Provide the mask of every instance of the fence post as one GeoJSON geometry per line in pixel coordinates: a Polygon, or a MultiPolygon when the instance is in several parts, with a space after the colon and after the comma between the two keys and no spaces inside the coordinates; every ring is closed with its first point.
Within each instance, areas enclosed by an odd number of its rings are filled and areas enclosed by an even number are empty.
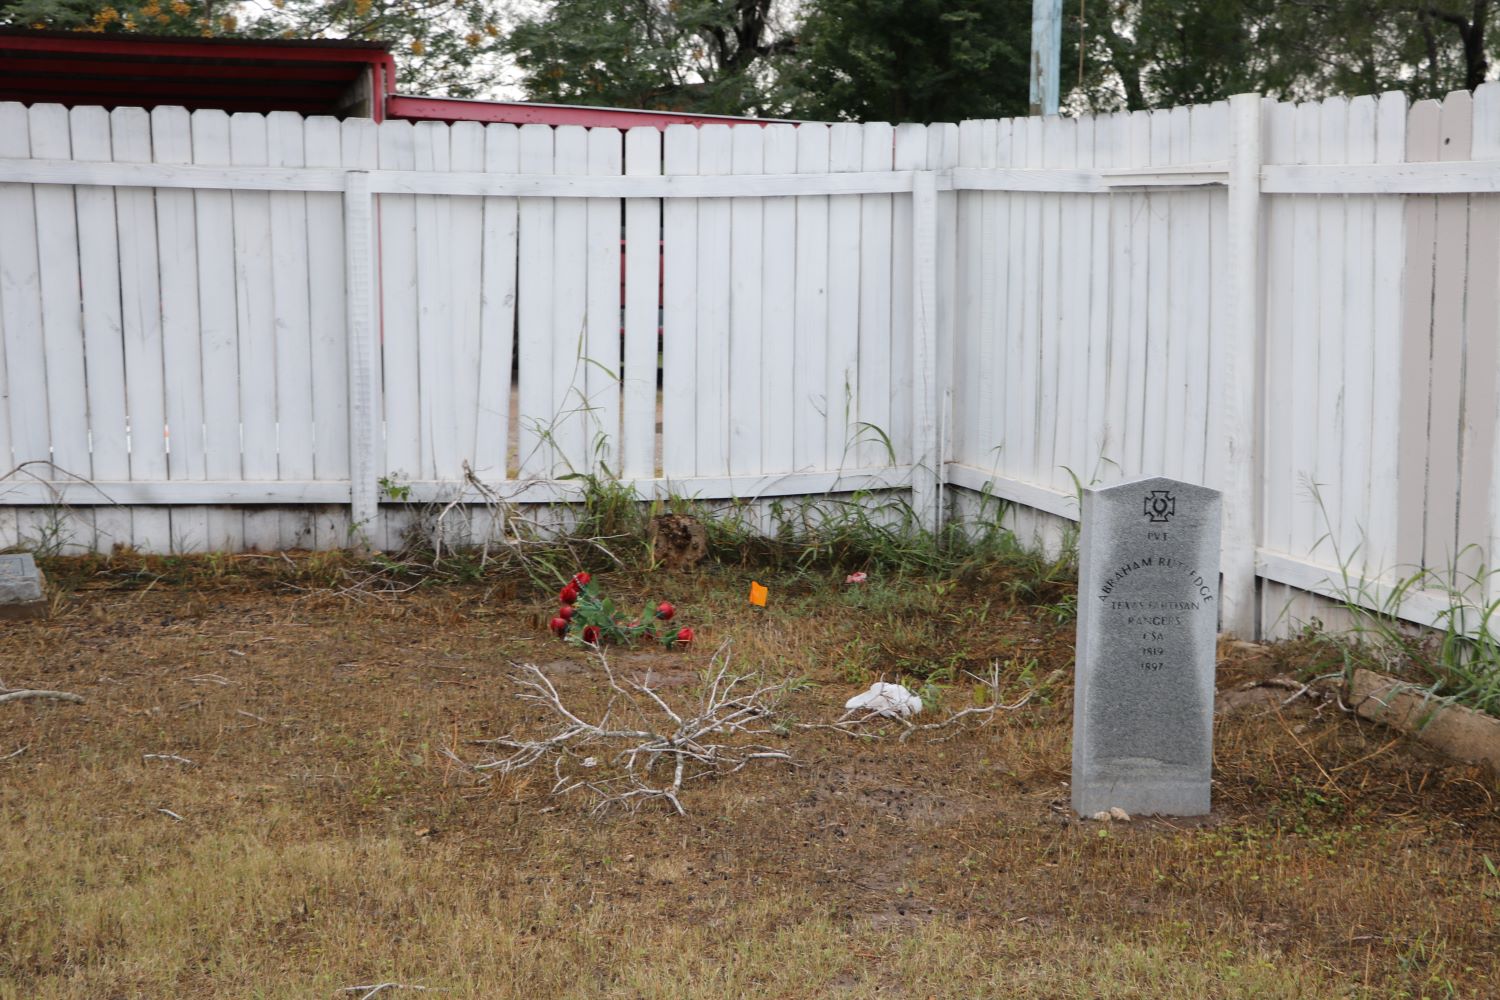
{"type": "Polygon", "coordinates": [[[912,297],[913,363],[913,506],[922,527],[934,533],[941,528],[943,463],[941,422],[939,418],[940,387],[937,361],[937,196],[935,171],[924,170],[913,173],[913,293],[912,297]]]}
{"type": "Polygon", "coordinates": [[[1258,636],[1256,554],[1260,534],[1261,457],[1260,446],[1262,389],[1261,172],[1261,96],[1243,93],[1230,98],[1230,143],[1227,221],[1227,328],[1216,352],[1221,366],[1223,437],[1221,442],[1223,479],[1217,486],[1223,491],[1222,587],[1222,629],[1248,639],[1258,636]]]}
{"type": "Polygon", "coordinates": [[[349,418],[351,532],[368,546],[378,522],[378,419],[375,365],[378,351],[378,332],[375,309],[373,200],[369,174],[363,171],[347,172],[344,199],[349,418]]]}

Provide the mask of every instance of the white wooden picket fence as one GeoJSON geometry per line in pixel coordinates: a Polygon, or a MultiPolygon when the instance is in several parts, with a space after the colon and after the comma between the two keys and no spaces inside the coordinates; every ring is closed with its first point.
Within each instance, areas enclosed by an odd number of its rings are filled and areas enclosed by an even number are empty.
{"type": "MultiPolygon", "coordinates": [[[[929,526],[983,490],[1013,502],[1016,527],[1045,541],[1076,515],[1075,485],[1155,472],[1204,483],[1225,492],[1224,625],[1243,634],[1286,629],[1288,603],[1336,594],[1345,569],[1380,586],[1414,567],[1477,572],[1499,526],[1500,89],[1408,107],[1399,95],[1293,106],[1247,96],[1213,105],[1125,115],[932,125],[787,125],[629,130],[437,124],[0,104],[0,466],[21,468],[0,482],[0,548],[57,531],[66,548],[184,551],[397,542],[405,501],[479,500],[466,475],[518,504],[576,498],[575,473],[616,474],[645,497],[756,498],[902,490],[929,526]]],[[[1416,593],[1404,613],[1432,622],[1443,603],[1416,593]]]]}

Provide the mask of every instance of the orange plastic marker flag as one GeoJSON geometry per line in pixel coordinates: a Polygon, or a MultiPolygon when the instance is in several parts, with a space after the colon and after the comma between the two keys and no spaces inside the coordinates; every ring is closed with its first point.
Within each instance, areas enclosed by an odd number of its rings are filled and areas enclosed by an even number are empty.
{"type": "Polygon", "coordinates": [[[759,607],[765,607],[768,595],[768,588],[752,580],[750,587],[749,598],[749,604],[759,607]]]}

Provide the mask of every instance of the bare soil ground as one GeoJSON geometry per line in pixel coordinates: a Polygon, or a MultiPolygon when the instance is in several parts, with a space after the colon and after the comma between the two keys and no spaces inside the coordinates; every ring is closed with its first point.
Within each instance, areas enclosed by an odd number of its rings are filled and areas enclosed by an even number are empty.
{"type": "MultiPolygon", "coordinates": [[[[351,595],[240,562],[223,572],[165,576],[123,564],[51,569],[63,586],[50,621],[0,625],[0,685],[77,691],[86,705],[31,700],[0,705],[0,997],[327,997],[344,987],[394,982],[432,989],[380,997],[1230,997],[1500,996],[1500,825],[1493,774],[1434,756],[1396,734],[1281,688],[1237,694],[1217,725],[1215,814],[1201,820],[1080,822],[1067,811],[1071,709],[1067,669],[1073,628],[1053,612],[994,600],[994,580],[843,588],[830,580],[773,576],[765,613],[744,605],[748,571],[713,567],[686,574],[602,574],[600,584],[631,601],[671,598],[702,638],[689,652],[619,652],[614,663],[661,677],[664,697],[688,696],[717,644],[731,639],[740,663],[814,681],[785,707],[791,721],[830,721],[868,680],[930,665],[976,669],[1002,659],[1009,696],[1036,690],[1028,706],[939,743],[791,728],[781,739],[799,766],[771,763],[689,789],[682,818],[658,806],[592,816],[588,799],[550,797],[550,773],[480,779],[439,752],[481,761],[487,750],[470,742],[536,723],[506,678],[510,660],[538,662],[579,707],[598,708],[602,696],[586,657],[545,634],[553,602],[514,582],[427,586],[396,596],[351,595]]],[[[1225,645],[1220,691],[1305,667],[1317,651],[1303,643],[1262,650],[1225,645]]],[[[972,703],[969,685],[953,684],[940,712],[972,703]]]]}

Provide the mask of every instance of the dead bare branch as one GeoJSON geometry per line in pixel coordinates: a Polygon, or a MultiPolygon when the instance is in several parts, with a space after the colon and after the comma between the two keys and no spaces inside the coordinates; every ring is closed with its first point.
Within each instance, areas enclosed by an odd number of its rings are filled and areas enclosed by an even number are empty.
{"type": "Polygon", "coordinates": [[[0,703],[11,701],[34,699],[45,699],[63,701],[82,704],[86,702],[84,697],[73,693],[51,690],[13,690],[0,693],[0,703]]]}
{"type": "Polygon", "coordinates": [[[385,983],[361,985],[340,988],[334,992],[339,993],[358,993],[365,990],[357,1000],[370,1000],[385,990],[402,990],[425,991],[430,987],[396,982],[385,982],[385,983]]]}
{"type": "Polygon", "coordinates": [[[184,764],[194,766],[194,762],[184,757],[173,754],[169,754],[147,753],[142,755],[143,761],[150,760],[162,760],[175,762],[184,764]]]}
{"type": "Polygon", "coordinates": [[[798,685],[794,679],[768,682],[755,673],[734,673],[727,643],[714,654],[693,706],[673,706],[650,684],[649,674],[642,682],[618,677],[601,648],[594,658],[610,699],[596,722],[567,706],[551,679],[534,664],[512,663],[517,699],[543,708],[555,723],[551,733],[530,737],[509,735],[478,742],[511,751],[506,756],[470,765],[449,754],[456,761],[477,772],[511,773],[550,762],[554,774],[553,795],[582,791],[595,797],[595,812],[614,806],[633,808],[653,799],[665,801],[680,815],[687,813],[679,797],[687,781],[731,774],[759,761],[793,762],[789,752],[756,740],[780,732],[767,725],[781,699],[798,685]]]}

